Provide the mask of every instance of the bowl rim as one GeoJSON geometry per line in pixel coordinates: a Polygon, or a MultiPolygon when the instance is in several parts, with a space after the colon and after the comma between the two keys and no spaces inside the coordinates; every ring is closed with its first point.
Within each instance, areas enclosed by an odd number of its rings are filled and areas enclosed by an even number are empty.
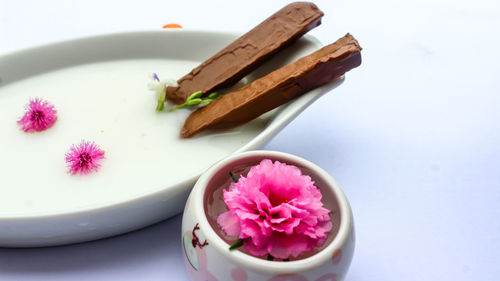
{"type": "Polygon", "coordinates": [[[344,246],[350,238],[353,222],[351,209],[348,201],[344,193],[336,181],[327,172],[317,165],[305,159],[295,155],[283,152],[266,150],[254,150],[245,152],[233,154],[217,162],[204,172],[196,183],[192,191],[191,205],[193,214],[205,238],[215,250],[226,258],[242,268],[248,268],[253,271],[274,274],[296,273],[307,271],[332,261],[333,253],[344,246]],[[316,176],[322,179],[332,191],[338,202],[340,214],[340,224],[338,232],[334,239],[321,251],[309,257],[295,261],[283,262],[270,261],[251,256],[240,251],[229,251],[227,243],[213,230],[206,216],[204,205],[204,194],[207,185],[215,174],[222,168],[240,159],[253,157],[272,158],[278,158],[295,162],[314,172],[316,176]]]}

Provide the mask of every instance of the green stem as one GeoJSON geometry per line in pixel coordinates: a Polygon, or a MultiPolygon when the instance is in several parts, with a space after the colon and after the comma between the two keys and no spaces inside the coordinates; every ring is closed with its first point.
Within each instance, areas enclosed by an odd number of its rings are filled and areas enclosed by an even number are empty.
{"type": "Polygon", "coordinates": [[[158,100],[157,107],[156,106],[156,111],[163,111],[164,107],[164,101],[158,100]]]}
{"type": "Polygon", "coordinates": [[[182,104],[170,109],[169,111],[173,111],[184,107],[186,106],[185,102],[184,104],[182,104]]]}

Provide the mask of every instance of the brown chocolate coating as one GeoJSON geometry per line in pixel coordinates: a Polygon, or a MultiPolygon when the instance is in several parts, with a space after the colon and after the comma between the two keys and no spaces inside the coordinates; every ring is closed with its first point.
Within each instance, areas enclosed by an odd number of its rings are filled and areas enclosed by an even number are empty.
{"type": "Polygon", "coordinates": [[[222,129],[231,128],[247,122],[317,87],[335,79],[361,64],[361,48],[358,43],[351,35],[347,34],[332,44],[328,45],[313,53],[268,74],[261,78],[238,90],[228,94],[195,111],[187,118],[181,131],[181,137],[188,138],[206,129],[222,129]]]}
{"type": "Polygon", "coordinates": [[[178,80],[178,87],[168,87],[166,96],[172,103],[181,104],[194,92],[201,91],[206,94],[232,86],[267,60],[274,54],[300,37],[307,32],[320,24],[323,14],[314,4],[306,2],[297,2],[288,5],[242,36],[194,69],[188,74],[178,80]]]}

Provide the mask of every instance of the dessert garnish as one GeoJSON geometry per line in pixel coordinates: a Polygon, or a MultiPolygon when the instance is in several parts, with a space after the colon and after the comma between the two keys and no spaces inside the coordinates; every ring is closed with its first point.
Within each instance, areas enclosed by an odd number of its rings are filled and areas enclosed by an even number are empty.
{"type": "Polygon", "coordinates": [[[205,105],[222,96],[222,93],[216,92],[214,92],[205,97],[201,97],[203,93],[200,91],[198,91],[191,94],[184,103],[172,108],[169,111],[177,110],[186,106],[190,106],[205,105]]]}
{"type": "Polygon", "coordinates": [[[267,60],[273,55],[299,38],[307,32],[320,24],[323,14],[313,3],[303,2],[298,2],[287,5],[251,30],[208,59],[189,73],[177,81],[179,87],[167,87],[166,98],[175,104],[183,104],[192,93],[199,91],[204,95],[232,86],[267,60]]]}
{"type": "Polygon", "coordinates": [[[190,114],[186,120],[181,131],[181,137],[188,138],[206,129],[228,129],[245,123],[319,86],[338,78],[348,71],[361,64],[361,48],[356,40],[348,34],[331,44],[326,46],[315,52],[272,72],[233,92],[227,94],[190,114]]]}
{"type": "Polygon", "coordinates": [[[227,190],[223,190],[223,198],[228,210],[218,216],[217,222],[223,231],[229,236],[235,236],[238,240],[229,248],[234,249],[243,245],[250,254],[259,257],[266,257],[271,260],[278,258],[284,261],[320,246],[326,241],[327,233],[332,229],[333,225],[329,215],[330,211],[323,206],[321,193],[309,176],[303,174],[298,167],[277,161],[273,162],[269,159],[265,159],[255,166],[251,167],[246,177],[241,175],[237,182],[232,182],[227,190]]]}
{"type": "Polygon", "coordinates": [[[47,101],[36,98],[30,100],[28,104],[25,107],[25,112],[22,118],[17,121],[23,131],[28,132],[36,132],[45,130],[53,126],[53,125],[57,119],[56,111],[53,105],[47,101]]]}
{"type": "Polygon", "coordinates": [[[65,156],[65,159],[69,169],[69,173],[73,175],[79,174],[86,175],[92,172],[96,172],[101,167],[101,163],[104,158],[104,151],[100,149],[98,145],[93,142],[82,140],[80,144],[72,146],[65,156]]]}
{"type": "Polygon", "coordinates": [[[148,84],[148,88],[153,91],[155,91],[156,95],[157,102],[156,111],[161,111],[164,109],[165,101],[166,90],[167,86],[177,87],[177,82],[173,79],[162,79],[161,81],[157,73],[153,73],[149,75],[150,81],[148,84]]]}

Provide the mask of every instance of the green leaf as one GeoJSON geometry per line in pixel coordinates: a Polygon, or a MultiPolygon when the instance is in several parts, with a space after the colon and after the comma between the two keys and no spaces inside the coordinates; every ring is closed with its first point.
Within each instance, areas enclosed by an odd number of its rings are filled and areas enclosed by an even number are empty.
{"type": "Polygon", "coordinates": [[[190,101],[191,100],[200,98],[202,95],[203,94],[202,91],[199,91],[192,93],[187,99],[186,101],[190,101]]]}
{"type": "Polygon", "coordinates": [[[238,178],[231,172],[229,172],[229,176],[230,175],[232,179],[235,183],[238,182],[238,178]]]}
{"type": "Polygon", "coordinates": [[[221,95],[221,94],[217,92],[213,92],[209,94],[208,97],[208,98],[214,100],[212,99],[216,99],[220,97],[221,95]]]}
{"type": "Polygon", "coordinates": [[[233,243],[229,248],[229,250],[233,250],[238,248],[242,246],[244,241],[243,239],[239,239],[233,243]]]}
{"type": "Polygon", "coordinates": [[[186,101],[186,104],[190,106],[197,105],[201,103],[202,101],[203,100],[199,98],[196,98],[186,101]]]}

